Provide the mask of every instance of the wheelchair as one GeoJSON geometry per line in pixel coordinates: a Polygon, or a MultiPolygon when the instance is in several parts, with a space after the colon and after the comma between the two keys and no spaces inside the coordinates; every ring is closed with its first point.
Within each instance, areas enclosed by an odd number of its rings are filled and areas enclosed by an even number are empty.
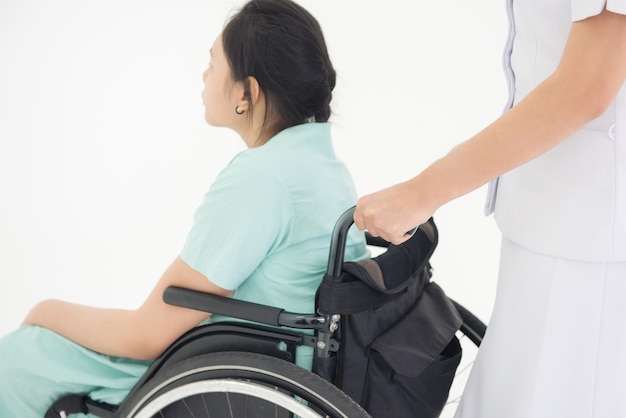
{"type": "Polygon", "coordinates": [[[269,417],[337,418],[402,417],[403,412],[394,412],[393,397],[410,398],[419,396],[391,387],[389,393],[379,390],[386,385],[384,373],[372,378],[374,389],[363,390],[368,359],[358,359],[375,349],[387,357],[393,380],[407,369],[421,375],[440,359],[454,362],[443,375],[447,379],[440,390],[423,383],[409,381],[409,386],[425,388],[427,394],[437,399],[421,413],[417,413],[413,403],[404,407],[412,409],[403,416],[439,416],[449,394],[448,389],[461,356],[458,340],[463,339],[478,347],[486,330],[486,325],[461,305],[449,298],[431,280],[429,258],[437,243],[437,231],[433,219],[420,227],[411,239],[397,247],[366,234],[368,245],[382,247],[383,254],[360,263],[344,262],[345,247],[354,211],[352,207],[340,217],[333,231],[327,271],[318,290],[315,313],[291,313],[281,309],[176,287],[166,288],[163,298],[166,303],[227,316],[237,320],[199,326],[184,334],[153,363],[120,405],[109,405],[80,394],[66,396],[53,403],[44,418],[63,418],[75,413],[89,414],[104,418],[269,417]],[[294,365],[298,346],[312,346],[314,353],[313,372],[294,365]],[[417,365],[410,365],[404,354],[417,350],[420,359],[417,365]],[[417,325],[431,330],[427,337],[411,332],[417,325]],[[382,337],[366,341],[381,323],[382,337]],[[390,310],[394,311],[393,318],[375,316],[390,310]],[[389,355],[376,348],[376,344],[390,347],[389,355]],[[416,311],[417,304],[428,307],[416,311]],[[431,357],[421,361],[427,351],[431,357]],[[406,323],[403,329],[398,328],[398,323],[406,323]]]}

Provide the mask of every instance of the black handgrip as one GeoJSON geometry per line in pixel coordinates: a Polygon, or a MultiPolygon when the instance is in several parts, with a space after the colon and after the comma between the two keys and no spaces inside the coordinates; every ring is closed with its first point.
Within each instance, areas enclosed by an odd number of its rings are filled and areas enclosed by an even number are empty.
{"type": "Polygon", "coordinates": [[[353,218],[356,206],[354,206],[344,212],[336,223],[332,235],[329,256],[329,261],[327,271],[327,275],[334,277],[340,277],[345,254],[345,249],[347,241],[348,232],[354,221],[353,218]]]}
{"type": "Polygon", "coordinates": [[[172,286],[165,289],[163,296],[163,300],[169,304],[201,311],[228,316],[275,326],[281,325],[280,316],[283,311],[283,309],[230,298],[208,293],[172,286]]]}

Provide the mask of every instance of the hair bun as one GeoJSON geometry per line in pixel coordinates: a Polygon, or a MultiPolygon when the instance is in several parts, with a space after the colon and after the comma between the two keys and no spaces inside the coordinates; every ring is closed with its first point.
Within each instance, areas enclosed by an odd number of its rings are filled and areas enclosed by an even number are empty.
{"type": "Polygon", "coordinates": [[[253,75],[258,81],[265,95],[269,115],[279,121],[265,121],[277,125],[274,133],[287,127],[302,123],[313,116],[317,122],[326,122],[331,114],[330,104],[336,81],[336,74],[329,57],[324,37],[319,24],[315,18],[303,8],[291,0],[251,0],[228,22],[223,33],[224,50],[231,66],[231,70],[236,81],[241,81],[253,75]]]}

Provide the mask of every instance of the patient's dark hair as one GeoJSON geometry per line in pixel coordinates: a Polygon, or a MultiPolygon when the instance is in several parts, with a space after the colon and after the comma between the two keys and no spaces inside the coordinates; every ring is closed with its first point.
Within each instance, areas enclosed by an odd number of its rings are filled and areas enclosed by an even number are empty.
{"type": "Polygon", "coordinates": [[[262,135],[266,139],[286,128],[303,123],[310,119],[320,122],[326,122],[331,115],[330,104],[336,80],[336,74],[329,57],[323,33],[317,20],[302,7],[290,0],[251,0],[228,21],[223,31],[223,47],[235,81],[245,82],[246,94],[250,94],[247,82],[249,76],[255,77],[265,95],[267,104],[262,135]]]}

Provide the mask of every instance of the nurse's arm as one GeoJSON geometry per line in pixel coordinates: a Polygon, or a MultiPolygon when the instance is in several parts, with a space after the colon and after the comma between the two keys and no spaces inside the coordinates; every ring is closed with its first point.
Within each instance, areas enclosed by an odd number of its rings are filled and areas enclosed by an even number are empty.
{"type": "Polygon", "coordinates": [[[424,222],[442,205],[479,187],[491,180],[539,156],[560,143],[606,110],[626,80],[626,16],[605,11],[598,15],[573,23],[562,58],[555,72],[510,110],[473,137],[457,146],[412,179],[361,198],[354,213],[356,226],[398,244],[407,239],[406,231],[424,222]]]}
{"type": "Polygon", "coordinates": [[[189,267],[181,258],[176,258],[162,276],[144,303],[136,310],[111,309],[91,307],[54,300],[47,300],[36,305],[26,318],[24,324],[37,325],[47,328],[77,343],[95,351],[108,355],[148,360],[156,358],[181,335],[207,318],[210,314],[165,304],[162,299],[163,290],[169,286],[178,286],[225,296],[232,296],[232,291],[220,288],[214,284],[203,275],[189,267]]]}

